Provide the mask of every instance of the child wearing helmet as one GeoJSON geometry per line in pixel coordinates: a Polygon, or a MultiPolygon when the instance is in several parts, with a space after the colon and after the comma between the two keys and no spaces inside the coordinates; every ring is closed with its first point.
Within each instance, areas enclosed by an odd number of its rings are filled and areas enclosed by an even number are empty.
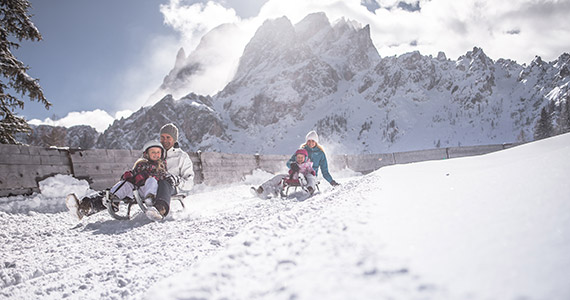
{"type": "Polygon", "coordinates": [[[295,161],[296,162],[290,163],[289,178],[285,180],[290,182],[299,180],[302,185],[305,186],[311,195],[313,194],[315,187],[315,179],[316,173],[313,168],[313,164],[309,159],[307,150],[303,149],[299,149],[294,153],[295,161]]]}
{"type": "Polygon", "coordinates": [[[111,188],[110,193],[117,197],[119,199],[130,198],[134,198],[133,189],[137,187],[142,198],[154,198],[156,195],[158,187],[158,181],[164,179],[169,176],[166,170],[166,162],[164,159],[165,150],[160,143],[151,141],[145,144],[142,158],[138,159],[135,163],[132,170],[126,171],[122,176],[120,181],[111,188]]]}
{"type": "MultiPolygon", "coordinates": [[[[111,196],[120,199],[130,198],[134,199],[133,191],[137,186],[141,197],[153,199],[156,196],[158,188],[158,181],[166,178],[171,175],[167,171],[165,157],[165,151],[161,143],[152,141],[146,143],[143,149],[143,153],[142,158],[138,159],[131,170],[127,171],[121,176],[121,180],[110,189],[111,196]]],[[[103,200],[105,193],[102,191],[94,195],[78,199],[74,194],[70,194],[66,199],[66,204],[71,214],[78,219],[82,218],[106,209],[103,200]]],[[[156,200],[153,207],[149,207],[150,213],[165,213],[160,216],[165,216],[169,210],[168,203],[156,200]]]]}

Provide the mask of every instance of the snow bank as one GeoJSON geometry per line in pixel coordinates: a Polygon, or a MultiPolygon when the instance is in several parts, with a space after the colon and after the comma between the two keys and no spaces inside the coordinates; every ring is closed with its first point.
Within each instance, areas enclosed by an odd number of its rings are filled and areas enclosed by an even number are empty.
{"type": "Polygon", "coordinates": [[[363,198],[377,199],[376,219],[371,224],[386,241],[386,253],[409,259],[412,268],[419,274],[446,288],[459,298],[471,297],[493,299],[567,299],[570,295],[570,222],[570,187],[567,183],[570,167],[570,134],[546,140],[483,156],[386,168],[375,173],[378,190],[362,193],[363,198]]]}
{"type": "Polygon", "coordinates": [[[67,210],[65,206],[65,197],[70,193],[74,193],[81,197],[94,191],[90,190],[88,182],[84,180],[79,180],[69,175],[63,175],[59,174],[39,182],[40,193],[35,193],[31,196],[22,196],[4,197],[0,198],[0,211],[11,213],[26,213],[32,211],[42,213],[50,213],[61,212],[67,210]]]}

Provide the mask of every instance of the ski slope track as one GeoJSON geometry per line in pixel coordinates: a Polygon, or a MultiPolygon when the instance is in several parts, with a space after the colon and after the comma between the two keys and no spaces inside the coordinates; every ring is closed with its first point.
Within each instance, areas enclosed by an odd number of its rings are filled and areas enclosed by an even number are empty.
{"type": "Polygon", "coordinates": [[[13,299],[393,299],[570,299],[570,293],[570,162],[570,133],[482,156],[390,166],[364,176],[344,170],[333,173],[342,186],[332,189],[321,177],[321,192],[310,198],[299,192],[290,199],[257,199],[250,194],[249,187],[261,183],[273,175],[258,171],[240,183],[218,187],[197,186],[193,194],[184,199],[186,209],[174,201],[171,213],[164,222],[152,222],[140,213],[129,221],[115,221],[105,211],[79,221],[73,220],[64,207],[66,189],[57,185],[85,189],[84,183],[62,175],[43,185],[41,195],[0,198],[0,298],[13,299]]]}

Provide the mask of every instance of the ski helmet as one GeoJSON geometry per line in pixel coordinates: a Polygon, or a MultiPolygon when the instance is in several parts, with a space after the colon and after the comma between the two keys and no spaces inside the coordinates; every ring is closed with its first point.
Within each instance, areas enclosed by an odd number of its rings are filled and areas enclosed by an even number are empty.
{"type": "Polygon", "coordinates": [[[151,148],[155,147],[159,147],[161,150],[161,159],[164,159],[165,157],[165,150],[161,143],[156,141],[150,141],[146,143],[145,144],[143,148],[143,157],[144,157],[148,159],[148,155],[147,151],[151,148]]]}

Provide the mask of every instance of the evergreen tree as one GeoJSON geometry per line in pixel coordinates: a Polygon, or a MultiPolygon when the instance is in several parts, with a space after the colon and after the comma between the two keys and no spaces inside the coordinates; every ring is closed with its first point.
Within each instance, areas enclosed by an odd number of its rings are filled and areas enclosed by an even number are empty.
{"type": "Polygon", "coordinates": [[[17,95],[29,97],[30,100],[39,102],[45,105],[47,110],[52,104],[46,99],[37,79],[30,77],[27,73],[29,67],[25,65],[12,54],[11,49],[15,49],[19,48],[19,44],[11,40],[15,38],[20,42],[24,39],[34,41],[38,41],[42,39],[41,34],[31,21],[28,12],[30,5],[29,0],[0,0],[0,112],[0,143],[17,144],[14,135],[19,132],[30,133],[30,128],[25,119],[16,115],[13,110],[16,108],[24,109],[24,102],[16,96],[12,95],[11,90],[15,91],[17,95]]]}
{"type": "Polygon", "coordinates": [[[78,147],[82,149],[92,149],[95,145],[95,140],[92,136],[87,134],[83,134],[79,139],[79,142],[78,147]]]}
{"type": "Polygon", "coordinates": [[[552,136],[554,132],[553,133],[554,129],[552,125],[552,120],[550,112],[549,114],[546,107],[543,107],[541,111],[540,117],[536,125],[535,130],[534,136],[535,140],[538,140],[546,138],[552,136]]]}
{"type": "Polygon", "coordinates": [[[559,133],[565,133],[570,132],[570,96],[567,96],[566,99],[565,103],[561,104],[562,109],[559,116],[557,120],[558,129],[559,133]]]}
{"type": "Polygon", "coordinates": [[[527,140],[524,130],[521,129],[521,130],[517,138],[517,142],[520,143],[526,143],[527,141],[527,140]]]}
{"type": "Polygon", "coordinates": [[[554,100],[550,100],[552,101],[549,101],[548,108],[547,112],[550,114],[554,113],[556,110],[556,106],[557,108],[556,102],[554,100]]]}

